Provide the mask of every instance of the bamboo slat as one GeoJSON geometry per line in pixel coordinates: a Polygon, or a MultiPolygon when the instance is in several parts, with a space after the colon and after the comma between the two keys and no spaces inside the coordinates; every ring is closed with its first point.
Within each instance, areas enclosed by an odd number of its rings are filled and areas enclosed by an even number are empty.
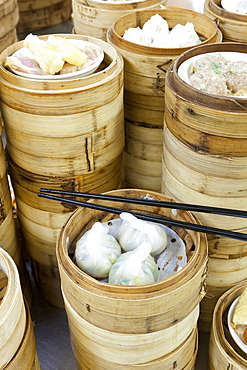
{"type": "Polygon", "coordinates": [[[204,14],[213,19],[217,19],[219,28],[222,33],[224,42],[246,42],[247,32],[247,28],[246,23],[247,19],[247,15],[244,15],[227,11],[221,7],[221,0],[206,0],[204,6],[204,14]]]}
{"type": "Polygon", "coordinates": [[[131,27],[142,26],[153,15],[158,14],[167,20],[170,28],[173,28],[177,23],[185,24],[190,21],[195,25],[195,30],[200,36],[203,44],[221,42],[221,34],[215,22],[201,14],[194,12],[190,10],[172,7],[167,7],[166,9],[137,11],[125,15],[116,20],[108,30],[107,35],[107,40],[122,56],[124,60],[124,89],[126,137],[126,147],[123,151],[132,158],[131,172],[136,172],[132,183],[130,173],[129,162],[124,162],[124,176],[128,176],[122,180],[132,187],[136,187],[136,184],[140,188],[160,191],[161,187],[162,149],[162,137],[164,110],[165,75],[168,68],[177,58],[181,54],[191,48],[155,48],[134,44],[122,38],[125,30],[131,27]],[[141,181],[137,182],[138,176],[144,174],[147,176],[143,186],[143,176],[139,176],[141,181]],[[133,167],[135,163],[135,171],[133,167]]]}
{"type": "Polygon", "coordinates": [[[137,10],[154,9],[159,9],[163,8],[167,0],[148,0],[121,2],[113,2],[88,0],[72,0],[72,14],[74,26],[74,30],[76,34],[81,34],[99,38],[106,41],[106,33],[109,27],[119,18],[127,13],[133,12],[137,10]]]}
{"type": "Polygon", "coordinates": [[[63,22],[71,18],[72,9],[71,0],[42,0],[42,2],[38,0],[18,0],[18,4],[20,17],[17,28],[18,33],[26,33],[35,31],[39,30],[43,28],[54,26],[63,22]]]}
{"type": "Polygon", "coordinates": [[[0,4],[0,52],[1,52],[6,48],[13,43],[17,41],[17,33],[16,28],[19,20],[19,16],[18,5],[17,0],[3,0],[0,4]]]}
{"type": "Polygon", "coordinates": [[[209,351],[209,370],[219,370],[223,369],[240,370],[247,367],[246,353],[243,357],[230,335],[227,323],[227,315],[229,307],[235,298],[241,294],[246,286],[246,282],[234,287],[225,292],[218,300],[214,310],[213,317],[212,326],[210,334],[209,351]]]}

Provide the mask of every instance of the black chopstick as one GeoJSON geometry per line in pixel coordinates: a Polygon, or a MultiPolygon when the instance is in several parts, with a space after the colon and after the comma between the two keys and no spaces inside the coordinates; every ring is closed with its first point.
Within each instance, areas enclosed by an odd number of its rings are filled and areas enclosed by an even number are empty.
{"type": "Polygon", "coordinates": [[[170,226],[174,226],[190,230],[206,233],[215,234],[217,235],[244,241],[247,241],[247,234],[216,228],[208,226],[204,226],[199,224],[195,224],[187,222],[175,220],[169,218],[134,212],[128,210],[111,207],[100,205],[93,203],[79,201],[49,194],[42,193],[38,193],[38,196],[41,197],[53,200],[67,203],[83,207],[86,207],[110,213],[119,214],[123,212],[127,212],[132,214],[138,218],[144,220],[159,223],[170,226]]]}
{"type": "Polygon", "coordinates": [[[125,203],[140,204],[150,206],[170,208],[179,209],[189,211],[207,213],[215,214],[234,217],[247,218],[247,211],[215,207],[190,204],[173,202],[159,201],[151,199],[136,198],[132,198],[102,194],[98,194],[78,192],[58,190],[40,188],[40,192],[52,194],[67,195],[67,196],[82,197],[86,198],[106,200],[120,202],[125,203]]]}

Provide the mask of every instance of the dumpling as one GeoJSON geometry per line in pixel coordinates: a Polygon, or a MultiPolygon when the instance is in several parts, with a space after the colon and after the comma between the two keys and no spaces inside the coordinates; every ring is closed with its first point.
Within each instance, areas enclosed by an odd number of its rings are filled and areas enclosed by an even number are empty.
{"type": "Polygon", "coordinates": [[[144,242],[150,243],[151,247],[151,255],[156,255],[162,252],[165,248],[167,244],[167,235],[164,229],[160,225],[150,222],[141,220],[137,218],[133,215],[126,212],[120,213],[120,217],[123,221],[119,228],[117,238],[119,243],[124,251],[130,251],[135,249],[144,242]]]}
{"type": "Polygon", "coordinates": [[[171,31],[170,30],[170,35],[174,42],[175,43],[179,43],[181,48],[182,47],[186,47],[199,44],[201,43],[201,41],[197,33],[195,32],[193,23],[189,22],[187,22],[185,26],[184,26],[180,24],[175,25],[171,31]]]}
{"type": "Polygon", "coordinates": [[[43,40],[39,39],[39,37],[35,35],[29,34],[24,40],[23,45],[29,49],[33,55],[34,58],[38,63],[41,69],[45,72],[50,74],[54,74],[58,72],[63,68],[64,62],[60,55],[56,50],[52,50],[47,43],[43,40]]]}
{"type": "Polygon", "coordinates": [[[151,36],[152,40],[154,40],[157,36],[164,37],[169,34],[169,27],[167,21],[158,14],[154,15],[149,19],[149,20],[145,22],[142,28],[142,31],[146,34],[151,36]]]}
{"type": "Polygon", "coordinates": [[[111,267],[115,262],[121,253],[121,248],[119,244],[115,238],[108,233],[109,229],[106,225],[101,224],[100,222],[96,222],[89,231],[88,231],[77,241],[75,251],[75,261],[79,268],[93,277],[102,279],[108,276],[111,267]]]}
{"type": "Polygon", "coordinates": [[[141,285],[150,284],[156,282],[158,277],[158,267],[153,258],[150,254],[152,248],[149,243],[144,242],[140,245],[134,250],[121,254],[115,263],[111,268],[109,274],[108,283],[112,284],[121,285],[141,285]]]}
{"type": "Polygon", "coordinates": [[[41,39],[37,36],[32,34],[28,34],[24,40],[23,45],[28,48],[33,55],[34,58],[38,63],[41,69],[45,72],[53,75],[61,71],[63,67],[65,62],[67,62],[76,66],[82,66],[87,61],[87,57],[85,53],[80,50],[77,46],[73,45],[67,40],[64,38],[50,35],[47,41],[41,39]]]}
{"type": "Polygon", "coordinates": [[[226,10],[230,12],[242,14],[247,14],[247,4],[246,0],[222,0],[221,2],[221,6],[226,10]]]}
{"type": "Polygon", "coordinates": [[[149,46],[151,46],[152,39],[150,35],[144,33],[140,27],[135,27],[137,28],[130,28],[124,31],[123,39],[127,40],[128,41],[142,45],[149,46]]]}

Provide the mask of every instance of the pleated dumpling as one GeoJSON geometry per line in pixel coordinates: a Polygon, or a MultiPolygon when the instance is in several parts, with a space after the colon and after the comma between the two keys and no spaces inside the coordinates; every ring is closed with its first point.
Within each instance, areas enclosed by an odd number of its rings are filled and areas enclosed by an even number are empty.
{"type": "Polygon", "coordinates": [[[110,269],[108,281],[110,284],[123,285],[140,285],[151,284],[157,281],[158,275],[158,267],[153,258],[150,254],[152,248],[149,243],[144,242],[140,245],[134,250],[121,254],[120,256],[110,269]]]}
{"type": "Polygon", "coordinates": [[[91,276],[102,279],[107,277],[111,267],[115,262],[121,253],[121,248],[119,244],[115,238],[107,232],[109,231],[107,226],[100,223],[101,222],[96,222],[89,231],[88,231],[77,241],[75,251],[75,261],[79,268],[91,276]]]}
{"type": "Polygon", "coordinates": [[[156,255],[162,252],[165,248],[167,244],[167,235],[164,229],[158,224],[142,220],[137,218],[133,215],[126,212],[120,213],[120,217],[123,221],[119,228],[117,238],[119,243],[124,251],[130,251],[135,249],[144,242],[150,243],[151,247],[151,255],[156,255]]]}

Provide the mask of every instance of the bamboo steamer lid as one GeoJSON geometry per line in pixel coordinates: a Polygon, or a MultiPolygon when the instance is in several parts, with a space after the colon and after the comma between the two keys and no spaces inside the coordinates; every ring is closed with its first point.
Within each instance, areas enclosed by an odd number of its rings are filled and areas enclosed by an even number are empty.
{"type": "Polygon", "coordinates": [[[6,49],[1,55],[0,67],[1,83],[1,109],[6,133],[7,147],[9,155],[16,164],[28,171],[39,175],[65,177],[81,175],[102,169],[121,155],[124,144],[123,103],[123,64],[122,59],[111,46],[100,40],[78,35],[66,35],[67,38],[75,38],[93,42],[102,47],[105,53],[105,60],[100,71],[84,78],[63,81],[59,80],[37,80],[18,76],[8,71],[4,67],[5,58],[23,45],[23,42],[17,43],[6,49]]]}
{"type": "Polygon", "coordinates": [[[83,34],[102,39],[106,41],[106,34],[109,27],[119,18],[127,13],[149,9],[163,9],[167,0],[152,0],[130,1],[100,1],[88,0],[90,1],[82,0],[72,0],[72,4],[74,31],[77,34],[83,34]]]}
{"type": "MultiPolygon", "coordinates": [[[[57,243],[57,255],[63,295],[71,333],[72,345],[79,367],[83,369],[91,364],[92,358],[98,369],[120,369],[142,367],[148,369],[171,369],[175,362],[178,368],[189,368],[194,366],[195,360],[195,336],[197,324],[198,305],[204,295],[203,283],[205,276],[207,264],[207,249],[205,235],[182,230],[176,230],[186,242],[188,264],[176,274],[167,279],[154,284],[132,287],[112,285],[98,281],[86,274],[77,267],[72,260],[75,241],[98,220],[104,222],[116,216],[85,208],[80,208],[75,211],[62,228],[57,243]],[[164,338],[167,344],[161,345],[164,338]],[[176,331],[176,325],[182,328],[176,331]],[[188,319],[192,326],[186,324],[188,319]],[[122,347],[123,351],[119,349],[120,343],[122,347]],[[186,346],[188,353],[184,352],[186,346]],[[167,338],[172,338],[170,342],[167,338]]],[[[164,209],[155,209],[151,207],[149,211],[142,205],[118,204],[118,208],[135,211],[142,211],[161,214],[181,219],[193,220],[190,213],[177,211],[177,216],[164,209]]],[[[146,194],[144,190],[132,189],[120,189],[106,194],[134,197],[139,197],[146,194]]],[[[162,195],[152,192],[147,192],[150,196],[160,200],[168,199],[162,195]]]]}
{"type": "Polygon", "coordinates": [[[214,44],[198,46],[182,54],[175,62],[167,73],[165,99],[166,103],[165,108],[165,124],[174,135],[193,150],[214,155],[221,155],[239,157],[246,157],[247,150],[246,109],[247,99],[243,97],[224,97],[205,93],[194,88],[180,79],[177,72],[179,67],[183,62],[191,57],[211,52],[234,52],[245,53],[245,44],[237,43],[219,43],[214,44]]]}
{"type": "Polygon", "coordinates": [[[221,7],[221,0],[206,0],[204,6],[204,14],[213,19],[217,19],[218,25],[222,33],[224,42],[246,42],[247,32],[247,28],[246,24],[247,20],[247,15],[244,15],[230,12],[221,7]]]}
{"type": "Polygon", "coordinates": [[[16,352],[22,340],[25,331],[26,321],[26,315],[23,297],[17,268],[13,260],[6,251],[1,248],[0,251],[0,260],[1,282],[3,284],[4,294],[1,301],[0,310],[0,327],[1,331],[0,346],[0,367],[3,368],[9,363],[16,352]],[[4,287],[6,283],[6,287],[4,287]]]}
{"type": "Polygon", "coordinates": [[[19,16],[18,5],[17,0],[2,0],[0,4],[0,52],[1,52],[6,48],[13,43],[17,41],[17,32],[16,30],[17,24],[19,20],[19,16]]]}
{"type": "Polygon", "coordinates": [[[223,294],[218,300],[214,310],[212,326],[210,335],[209,350],[209,370],[216,370],[220,368],[228,368],[234,370],[238,370],[246,368],[247,366],[246,354],[242,353],[233,340],[229,332],[227,322],[227,316],[228,310],[231,304],[243,291],[246,286],[246,282],[245,282],[230,289],[223,294]]]}
{"type": "Polygon", "coordinates": [[[124,176],[123,181],[128,187],[149,189],[155,191],[160,191],[161,187],[162,151],[162,142],[164,107],[165,76],[168,68],[177,58],[180,54],[191,48],[157,48],[134,44],[122,38],[125,30],[131,27],[142,26],[151,16],[158,14],[167,20],[170,28],[172,28],[179,23],[186,24],[186,22],[191,22],[195,25],[195,30],[200,36],[203,44],[221,42],[221,35],[216,23],[202,14],[194,12],[190,10],[173,7],[167,7],[166,9],[137,11],[125,15],[116,20],[108,30],[107,35],[107,40],[122,56],[124,60],[124,95],[126,138],[126,146],[124,150],[123,165],[124,169],[123,172],[124,176]]]}
{"type": "Polygon", "coordinates": [[[43,1],[35,0],[18,0],[19,16],[19,20],[17,28],[18,33],[26,33],[36,31],[48,27],[54,26],[63,22],[71,18],[72,9],[71,0],[41,0],[43,1]]]}

